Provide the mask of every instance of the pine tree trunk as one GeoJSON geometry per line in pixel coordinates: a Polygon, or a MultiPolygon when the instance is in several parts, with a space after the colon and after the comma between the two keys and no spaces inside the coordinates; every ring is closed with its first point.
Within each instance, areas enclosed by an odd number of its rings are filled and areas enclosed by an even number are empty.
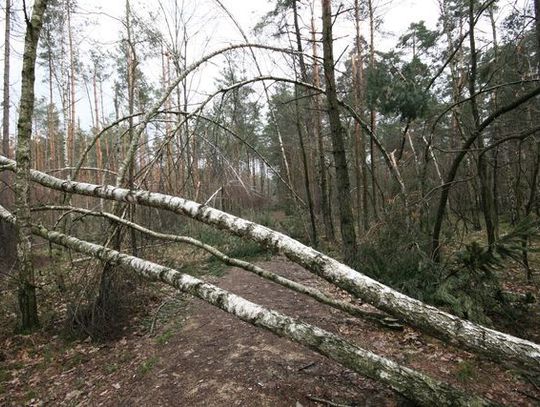
{"type": "MultiPolygon", "coordinates": [[[[128,98],[128,115],[130,116],[129,123],[128,140],[131,145],[134,135],[134,117],[136,80],[136,76],[138,61],[135,50],[135,46],[132,40],[131,13],[130,1],[126,0],[126,19],[127,41],[127,76],[128,98]]],[[[137,155],[135,152],[129,159],[132,161],[127,165],[129,165],[127,182],[130,189],[134,188],[134,183],[133,178],[137,163],[137,155]]],[[[137,240],[135,231],[130,230],[130,239],[132,254],[136,256],[137,254],[137,240]]],[[[135,206],[129,204],[128,211],[128,218],[132,221],[134,220],[135,212],[135,206]]]]}
{"type": "MultiPolygon", "coordinates": [[[[3,84],[3,103],[2,130],[2,151],[4,156],[11,157],[9,134],[9,126],[10,96],[9,92],[10,84],[10,49],[11,43],[10,39],[11,21],[11,0],[6,0],[5,7],[4,63],[3,84]]],[[[10,263],[14,260],[16,251],[16,244],[15,231],[14,227],[10,224],[0,220],[0,258],[4,258],[6,262],[10,263]]],[[[9,185],[9,173],[6,171],[0,171],[0,204],[5,206],[10,207],[13,201],[13,198],[10,190],[2,186],[9,185]]],[[[8,264],[4,264],[5,268],[10,268],[8,264]]]]}
{"type": "Polygon", "coordinates": [[[334,160],[336,171],[337,192],[339,197],[339,212],[343,251],[345,262],[350,264],[354,262],[356,258],[356,235],[354,227],[354,219],[351,204],[350,184],[345,147],[345,131],[341,123],[339,107],[336,90],[334,67],[332,25],[332,20],[330,0],[322,0],[323,18],[323,44],[324,56],[323,56],[328,108],[328,114],[330,125],[334,160]]]}
{"type": "Polygon", "coordinates": [[[6,0],[5,7],[5,13],[4,58],[3,89],[3,107],[2,130],[2,147],[3,155],[10,158],[9,122],[10,100],[9,88],[10,82],[10,49],[11,43],[10,39],[11,19],[11,0],[6,0]]]}
{"type": "MultiPolygon", "coordinates": [[[[326,239],[331,242],[335,240],[335,236],[330,205],[330,197],[329,193],[324,144],[321,121],[321,105],[320,94],[314,95],[314,108],[315,134],[317,141],[319,172],[319,178],[321,198],[321,210],[325,231],[326,239]]],[[[315,23],[313,14],[312,13],[311,21],[313,60],[313,82],[315,86],[320,88],[320,71],[318,61],[317,48],[317,44],[315,36],[315,23]]]]}
{"type": "MultiPolygon", "coordinates": [[[[318,243],[317,227],[316,223],[310,177],[308,164],[308,160],[302,127],[300,121],[300,106],[299,99],[304,99],[304,91],[297,85],[295,85],[295,97],[296,119],[296,124],[302,158],[304,177],[304,182],[310,218],[310,223],[311,229],[310,238],[312,246],[317,247],[318,243]]],[[[297,49],[299,53],[298,57],[300,68],[301,78],[303,82],[307,83],[308,81],[306,65],[304,60],[300,29],[298,19],[297,0],[293,0],[293,7],[295,34],[297,45],[297,49]]],[[[306,113],[304,122],[307,132],[308,140],[313,140],[311,119],[309,119],[310,115],[306,113]]]]}
{"type": "Polygon", "coordinates": [[[76,159],[76,89],[75,66],[75,59],[73,41],[73,31],[71,21],[71,3],[69,0],[66,4],[67,10],[68,36],[70,67],[69,81],[70,95],[69,117],[68,132],[69,147],[68,156],[69,158],[68,163],[69,167],[73,167],[76,159]]]}
{"type": "Polygon", "coordinates": [[[540,0],[534,0],[535,23],[536,39],[536,45],[537,67],[539,73],[540,71],[540,0]]]}
{"type": "MultiPolygon", "coordinates": [[[[359,123],[355,122],[354,132],[355,136],[355,161],[356,183],[356,191],[358,231],[362,230],[367,231],[369,227],[368,200],[368,185],[365,144],[362,130],[359,123]]],[[[353,77],[354,94],[355,108],[360,116],[362,111],[363,95],[363,60],[361,46],[360,23],[360,7],[359,0],[355,0],[355,20],[356,36],[355,40],[356,52],[352,57],[353,77]]]]}
{"type": "MultiPolygon", "coordinates": [[[[480,190],[481,204],[484,217],[488,242],[491,248],[497,239],[497,234],[493,202],[493,196],[489,181],[488,167],[485,155],[481,155],[478,159],[478,173],[480,184],[480,190]]],[[[477,58],[476,53],[475,34],[475,23],[474,0],[470,0],[469,7],[469,38],[471,58],[471,64],[469,76],[469,92],[471,109],[474,122],[475,132],[479,133],[480,117],[475,94],[476,90],[477,58]]],[[[478,145],[480,149],[484,149],[484,143],[482,135],[478,136],[478,145]]]]}
{"type": "MultiPolygon", "coordinates": [[[[376,165],[376,163],[374,152],[374,145],[373,136],[370,139],[370,157],[371,173],[372,195],[371,195],[374,214],[374,218],[378,220],[377,195],[376,165]]],[[[374,45],[375,23],[374,10],[372,0],[368,0],[368,10],[370,25],[370,59],[369,61],[371,69],[374,69],[375,63],[375,50],[374,45]]],[[[376,134],[376,113],[373,107],[370,111],[370,127],[372,134],[376,134]]],[[[384,199],[383,204],[384,206],[384,199]]]]}
{"type": "MultiPolygon", "coordinates": [[[[536,155],[536,159],[534,163],[534,167],[531,182],[531,187],[528,200],[525,209],[525,215],[529,217],[536,201],[538,177],[540,168],[540,142],[535,141],[536,155]]],[[[535,23],[536,39],[536,46],[537,72],[540,73],[540,0],[534,0],[535,23]]],[[[529,263],[528,253],[527,244],[528,246],[528,241],[523,243],[523,249],[522,260],[525,267],[527,280],[528,282],[532,282],[532,270],[529,263]]]]}

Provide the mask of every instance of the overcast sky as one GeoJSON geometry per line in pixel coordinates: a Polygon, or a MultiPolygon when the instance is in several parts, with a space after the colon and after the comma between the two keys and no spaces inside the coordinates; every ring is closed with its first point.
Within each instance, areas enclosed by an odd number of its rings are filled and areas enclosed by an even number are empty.
{"type": "MultiPolygon", "coordinates": [[[[206,52],[234,43],[243,42],[242,36],[229,17],[216,4],[215,0],[179,0],[179,4],[185,3],[186,15],[190,17],[188,32],[198,33],[190,39],[190,49],[191,61],[199,58],[206,52]]],[[[377,15],[381,16],[384,23],[380,28],[377,38],[377,49],[388,50],[394,45],[396,37],[405,31],[411,22],[425,20],[428,26],[435,29],[438,13],[437,0],[409,0],[388,2],[383,0],[374,0],[377,15]]],[[[89,28],[89,37],[104,44],[113,44],[118,40],[122,25],[118,20],[125,14],[125,0],[79,0],[82,20],[94,19],[99,24],[92,24],[89,28]],[[103,13],[96,16],[96,12],[103,13]]],[[[262,0],[222,0],[223,5],[230,11],[246,33],[250,35],[254,26],[272,7],[272,1],[262,0]]],[[[214,79],[223,67],[210,64],[193,76],[192,87],[193,93],[209,91],[214,88],[214,79]]],[[[350,23],[344,18],[340,18],[335,26],[335,37],[342,39],[336,42],[335,54],[340,55],[344,47],[349,46],[354,32],[350,23]]],[[[151,12],[162,14],[157,0],[132,0],[134,10],[144,18],[145,8],[151,12]]],[[[281,58],[273,54],[261,60],[261,65],[274,74],[287,75],[286,68],[281,72],[272,65],[273,58],[281,58]]],[[[309,12],[306,6],[304,21],[307,26],[309,22],[309,12]]],[[[315,9],[316,17],[320,12],[320,3],[318,0],[315,9]]],[[[155,75],[157,80],[162,71],[156,68],[155,75]]],[[[367,23],[363,29],[367,35],[367,23]]],[[[87,118],[82,120],[83,124],[87,124],[87,118]]],[[[164,26],[166,21],[162,20],[160,24],[164,26]]],[[[216,59],[216,64],[223,60],[216,59]]],[[[320,20],[317,23],[320,30],[320,20]]]]}
{"type": "MultiPolygon", "coordinates": [[[[383,49],[387,49],[393,45],[395,37],[404,32],[411,23],[425,20],[428,26],[434,30],[439,13],[438,0],[375,0],[376,12],[383,20],[383,24],[380,28],[378,46],[383,49]]],[[[79,0],[81,11],[88,12],[87,17],[98,11],[103,13],[99,18],[99,26],[95,26],[93,34],[96,38],[101,37],[105,39],[113,40],[118,38],[117,32],[122,28],[116,19],[121,18],[125,11],[124,0],[79,0]]],[[[197,14],[203,18],[208,15],[219,19],[205,29],[209,32],[213,30],[214,38],[214,43],[242,40],[241,36],[224,12],[220,10],[212,0],[185,0],[188,10],[194,5],[199,9],[197,14]]],[[[272,1],[264,0],[223,0],[222,2],[248,33],[261,18],[265,14],[272,9],[272,1]]],[[[155,12],[159,10],[158,0],[132,0],[134,4],[133,9],[140,10],[145,7],[155,12]]],[[[340,32],[340,26],[346,25],[344,19],[340,18],[336,27],[336,32],[340,32]]],[[[317,1],[315,12],[320,13],[320,2],[317,1]]]]}
{"type": "MultiPolygon", "coordinates": [[[[178,4],[184,4],[189,21],[187,25],[190,36],[188,58],[191,62],[208,52],[233,43],[243,42],[242,37],[232,22],[213,0],[178,0],[178,4]]],[[[115,50],[123,31],[121,20],[125,13],[125,0],[77,0],[78,11],[73,24],[86,27],[76,36],[77,46],[81,52],[81,60],[90,49],[115,50]]],[[[408,27],[412,22],[425,21],[428,28],[435,29],[439,12],[438,0],[374,0],[377,14],[383,22],[379,29],[376,39],[377,50],[388,50],[393,47],[397,39],[408,27]]],[[[272,7],[272,1],[262,0],[221,0],[235,17],[245,31],[251,36],[251,29],[272,7]]],[[[157,26],[166,31],[165,14],[170,19],[170,10],[162,11],[159,0],[131,0],[133,10],[145,20],[145,24],[153,28],[157,26]]],[[[224,61],[219,58],[192,77],[191,87],[193,92],[207,92],[211,89],[224,61]]],[[[22,47],[21,34],[16,28],[14,34],[20,38],[12,44],[13,60],[11,74],[12,107],[18,103],[18,95],[20,91],[20,55],[22,47]]],[[[340,38],[335,45],[335,54],[340,55],[346,46],[350,46],[354,32],[350,22],[341,15],[334,29],[335,38],[340,38]]],[[[82,87],[79,92],[80,106],[78,110],[83,128],[89,128],[90,116],[84,111],[89,109],[86,95],[82,87]]],[[[275,74],[281,69],[286,73],[286,68],[281,64],[272,64],[278,56],[271,54],[263,56],[263,67],[275,74]]],[[[160,64],[154,59],[145,65],[145,71],[156,84],[161,73],[160,64]]],[[[44,77],[38,75],[38,93],[45,94],[46,90],[44,85],[39,83],[44,77]]],[[[309,21],[309,12],[306,8],[303,20],[306,25],[309,21]]],[[[320,1],[317,1],[315,13],[320,14],[320,1]]],[[[515,1],[501,0],[501,4],[510,4],[515,1]]],[[[105,91],[107,96],[111,96],[110,86],[105,91]]],[[[109,115],[112,111],[110,105],[105,110],[109,115]]],[[[163,0],[162,3],[174,3],[174,0],[163,0]]],[[[528,2],[533,0],[515,0],[519,3],[528,2]]],[[[13,120],[17,109],[12,108],[13,120]]],[[[17,18],[22,21],[20,10],[17,18]]],[[[3,34],[3,18],[0,27],[3,34]]],[[[367,34],[367,23],[363,30],[367,34]]],[[[14,131],[13,123],[10,130],[14,131]]],[[[348,0],[344,4],[352,3],[348,0]]]]}

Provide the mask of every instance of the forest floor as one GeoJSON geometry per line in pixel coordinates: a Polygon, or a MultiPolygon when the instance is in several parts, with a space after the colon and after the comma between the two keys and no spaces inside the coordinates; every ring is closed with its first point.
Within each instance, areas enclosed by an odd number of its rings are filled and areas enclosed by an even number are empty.
{"type": "MultiPolygon", "coordinates": [[[[150,311],[133,316],[125,328],[119,340],[96,344],[88,340],[66,342],[60,337],[44,331],[26,336],[2,332],[0,338],[0,405],[123,406],[387,406],[404,405],[403,400],[387,387],[357,374],[310,350],[245,323],[199,300],[182,295],[165,286],[156,284],[154,300],[146,309],[150,311]]],[[[495,363],[443,343],[409,328],[399,331],[392,331],[361,319],[354,318],[236,268],[230,268],[221,276],[206,276],[207,280],[246,298],[327,329],[353,341],[361,346],[462,388],[509,406],[534,406],[540,404],[540,389],[533,374],[495,363]]],[[[257,264],[296,281],[329,291],[346,299],[347,295],[299,267],[278,256],[257,264]]],[[[513,327],[523,336],[539,342],[538,301],[534,311],[523,325],[513,327]]],[[[525,286],[520,272],[513,289],[531,291],[538,297],[538,286],[525,286]]]]}

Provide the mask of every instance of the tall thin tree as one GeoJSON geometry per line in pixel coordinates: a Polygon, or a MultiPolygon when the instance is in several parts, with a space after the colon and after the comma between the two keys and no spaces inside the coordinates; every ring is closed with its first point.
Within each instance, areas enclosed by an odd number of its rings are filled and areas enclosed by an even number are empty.
{"type": "MultiPolygon", "coordinates": [[[[370,69],[374,70],[375,62],[375,47],[374,43],[375,27],[375,12],[372,0],[368,0],[368,9],[370,30],[369,63],[370,69]]],[[[371,195],[374,214],[375,218],[378,217],[376,192],[377,188],[376,171],[376,163],[374,151],[374,142],[373,137],[370,137],[370,157],[371,173],[372,195],[371,195]]],[[[373,106],[370,110],[370,127],[373,134],[376,134],[376,112],[373,106]]]]}
{"type": "Polygon", "coordinates": [[[333,48],[332,19],[331,0],[322,0],[323,39],[323,61],[328,107],[328,114],[330,126],[334,160],[336,171],[336,178],[337,190],[339,198],[339,213],[341,233],[343,244],[343,254],[346,262],[350,263],[354,261],[356,256],[356,235],[354,227],[354,219],[351,204],[350,184],[346,154],[345,149],[345,130],[341,122],[336,86],[334,65],[333,48]]]}
{"type": "Polygon", "coordinates": [[[2,147],[3,155],[10,158],[9,124],[10,98],[9,92],[10,71],[10,48],[11,44],[10,40],[11,18],[11,0],[6,0],[5,11],[5,21],[4,64],[3,87],[3,108],[2,131],[2,147]]]}
{"type": "MultiPolygon", "coordinates": [[[[302,159],[304,175],[304,181],[310,217],[311,232],[310,235],[312,245],[316,247],[318,243],[317,231],[313,200],[310,184],[310,176],[308,164],[308,159],[302,126],[300,125],[299,108],[300,103],[299,100],[304,98],[304,91],[295,84],[295,103],[297,114],[296,123],[299,140],[302,159]]],[[[302,42],[299,21],[297,0],[292,1],[293,10],[296,44],[298,52],[298,59],[300,70],[300,76],[303,82],[308,82],[308,78],[306,64],[304,59],[302,42]]],[[[311,120],[305,115],[304,120],[308,141],[313,140],[311,120]]]]}
{"type": "MultiPolygon", "coordinates": [[[[354,132],[355,136],[355,165],[357,213],[358,230],[362,229],[367,230],[369,225],[368,212],[368,192],[367,169],[365,154],[365,146],[363,133],[359,123],[355,122],[354,132]],[[360,222],[361,218],[363,222],[360,222]]],[[[352,57],[353,78],[354,92],[354,101],[357,112],[361,115],[363,99],[363,88],[364,84],[363,75],[363,59],[361,43],[360,24],[360,5],[359,0],[355,0],[354,6],[355,22],[355,52],[352,57]]]]}
{"type": "MultiPolygon", "coordinates": [[[[335,241],[335,235],[332,219],[330,197],[328,185],[328,180],[325,155],[325,149],[322,129],[321,110],[321,98],[319,94],[315,94],[313,98],[314,106],[313,105],[314,115],[314,131],[317,143],[319,170],[319,181],[321,204],[321,211],[324,224],[326,239],[330,241],[335,241]]],[[[321,88],[320,69],[318,58],[318,48],[316,36],[316,29],[314,13],[314,5],[312,5],[311,12],[311,34],[313,62],[312,65],[313,79],[313,83],[317,88],[321,88]]]]}
{"type": "Polygon", "coordinates": [[[18,295],[20,315],[20,330],[31,330],[37,328],[39,324],[37,305],[35,279],[32,258],[30,198],[31,139],[32,131],[32,119],[34,111],[34,97],[35,67],[38,41],[45,11],[48,0],[35,0],[31,18],[28,17],[27,11],[24,6],[26,29],[21,79],[21,93],[18,124],[16,158],[17,163],[15,179],[16,212],[17,220],[16,224],[17,232],[17,260],[19,276],[19,284],[18,295]]]}
{"type": "MultiPolygon", "coordinates": [[[[3,105],[2,128],[2,152],[5,157],[10,157],[9,123],[10,101],[9,85],[10,79],[10,49],[11,43],[10,39],[11,35],[11,0],[6,0],[5,9],[5,25],[4,58],[3,91],[3,105]]],[[[11,260],[14,256],[15,250],[14,230],[11,224],[0,220],[0,257],[11,260]]],[[[10,190],[4,186],[8,184],[8,172],[0,172],[0,205],[9,206],[10,202],[10,190]]]]}

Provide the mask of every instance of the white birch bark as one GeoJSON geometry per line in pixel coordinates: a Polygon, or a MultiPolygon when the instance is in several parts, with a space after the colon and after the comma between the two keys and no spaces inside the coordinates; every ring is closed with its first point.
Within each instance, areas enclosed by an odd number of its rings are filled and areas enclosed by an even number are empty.
{"type": "MultiPolygon", "coordinates": [[[[34,226],[33,233],[52,242],[112,264],[121,265],[152,281],[160,281],[199,298],[255,326],[267,329],[275,334],[303,345],[343,365],[358,373],[374,379],[388,385],[398,392],[421,405],[430,406],[489,406],[495,404],[483,398],[465,393],[458,389],[364,349],[334,334],[312,325],[305,323],[273,310],[261,306],[204,281],[170,268],[72,237],[58,232],[50,231],[41,226],[34,226]]],[[[0,205],[0,218],[13,223],[16,219],[0,205]]]]}
{"type": "Polygon", "coordinates": [[[20,317],[20,329],[25,330],[32,330],[39,326],[36,292],[34,269],[32,262],[32,248],[30,224],[31,218],[30,214],[31,154],[32,119],[34,110],[35,87],[35,66],[39,37],[48,0],[36,0],[32,8],[32,16],[28,21],[26,5],[24,5],[26,29],[24,43],[23,64],[21,76],[21,93],[19,107],[19,116],[17,126],[17,144],[16,153],[17,167],[15,173],[14,189],[15,195],[15,209],[18,217],[16,222],[18,285],[18,301],[20,317]]]}
{"type": "MultiPolygon", "coordinates": [[[[447,341],[458,343],[472,351],[486,355],[491,358],[511,361],[540,371],[540,345],[508,334],[503,333],[463,319],[405,295],[307,246],[288,236],[258,224],[183,198],[141,190],[131,190],[105,185],[98,185],[59,179],[35,170],[31,170],[31,180],[46,187],[61,191],[111,200],[138,204],[171,211],[230,232],[241,237],[247,238],[282,253],[291,260],[357,297],[425,332],[447,341]]],[[[16,163],[0,155],[0,164],[14,171],[16,163]]]]}
{"type": "MultiPolygon", "coordinates": [[[[255,274],[263,278],[290,289],[299,293],[307,295],[313,298],[320,303],[325,304],[345,312],[355,317],[361,317],[376,322],[382,326],[393,329],[402,329],[403,327],[398,321],[384,314],[367,311],[350,302],[338,300],[331,297],[318,289],[304,285],[281,276],[249,262],[239,259],[230,257],[216,248],[192,237],[169,234],[159,233],[135,223],[107,212],[99,211],[99,212],[71,206],[40,206],[32,208],[32,211],[38,211],[51,210],[82,213],[88,215],[106,218],[113,221],[127,226],[147,235],[158,239],[187,244],[204,250],[220,260],[227,265],[240,268],[255,274]]],[[[213,194],[215,195],[222,189],[220,188],[213,194]]],[[[212,196],[209,201],[214,197],[212,196]]]]}

